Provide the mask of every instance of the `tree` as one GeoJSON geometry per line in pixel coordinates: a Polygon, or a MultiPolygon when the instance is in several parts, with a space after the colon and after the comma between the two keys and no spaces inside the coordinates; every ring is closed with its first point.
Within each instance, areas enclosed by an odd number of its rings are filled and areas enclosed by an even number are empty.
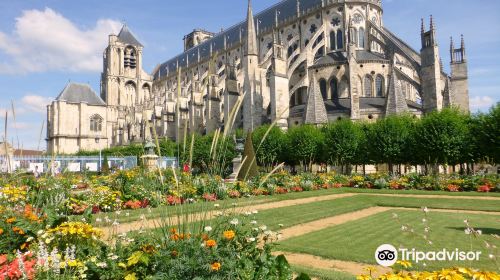
{"type": "Polygon", "coordinates": [[[468,152],[466,142],[470,141],[469,137],[468,116],[462,113],[458,110],[454,108],[446,108],[439,112],[433,112],[423,118],[419,125],[417,125],[414,136],[416,141],[417,149],[423,153],[422,158],[427,163],[437,165],[458,164],[463,158],[463,154],[468,152]]]}
{"type": "Polygon", "coordinates": [[[238,179],[243,180],[250,179],[258,175],[258,169],[256,157],[252,141],[252,132],[248,132],[247,137],[245,143],[242,159],[243,159],[243,163],[241,167],[240,171],[238,175],[238,179]]]}
{"type": "Polygon", "coordinates": [[[321,157],[321,152],[323,148],[323,135],[320,129],[314,126],[310,125],[304,125],[291,128],[288,133],[289,141],[289,145],[288,149],[289,157],[292,162],[297,162],[301,163],[306,171],[311,169],[313,163],[317,163],[321,157]]]}
{"type": "Polygon", "coordinates": [[[409,141],[414,123],[413,118],[407,115],[403,115],[401,116],[390,116],[379,120],[370,127],[367,134],[368,137],[367,142],[369,146],[370,156],[376,163],[385,163],[389,165],[389,170],[391,173],[395,172],[393,168],[394,164],[408,163],[407,153],[409,145],[409,141]]]}
{"type": "Polygon", "coordinates": [[[361,145],[363,141],[364,135],[363,131],[360,125],[349,120],[343,120],[329,124],[322,129],[324,135],[325,153],[328,163],[339,166],[344,170],[344,165],[347,173],[347,167],[353,163],[361,149],[361,145]]]}
{"type": "Polygon", "coordinates": [[[283,153],[286,146],[285,133],[279,128],[274,126],[274,127],[270,129],[270,125],[265,125],[256,129],[252,134],[252,139],[257,158],[258,164],[264,166],[272,166],[276,164],[280,163],[284,161],[283,153]]]}
{"type": "Polygon", "coordinates": [[[194,137],[190,137],[186,144],[187,145],[185,153],[180,147],[181,158],[184,163],[189,163],[190,158],[192,160],[191,167],[199,169],[202,172],[220,175],[221,176],[226,176],[227,170],[233,159],[236,155],[234,143],[231,138],[225,138],[221,135],[217,142],[218,143],[213,143],[214,139],[214,133],[202,136],[196,133],[194,137]],[[190,140],[194,138],[194,143],[192,145],[190,140]],[[191,144],[193,148],[191,154],[191,144]]]}
{"type": "Polygon", "coordinates": [[[476,138],[477,149],[477,153],[479,157],[483,157],[488,161],[496,164],[500,163],[500,103],[498,103],[493,107],[491,108],[488,114],[480,114],[474,118],[472,128],[473,133],[470,133],[476,138]]]}

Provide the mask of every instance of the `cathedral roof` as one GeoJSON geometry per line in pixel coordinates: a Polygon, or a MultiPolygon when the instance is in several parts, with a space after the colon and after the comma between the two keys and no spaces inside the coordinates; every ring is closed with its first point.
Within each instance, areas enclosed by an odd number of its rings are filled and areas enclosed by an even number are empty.
{"type": "Polygon", "coordinates": [[[85,84],[74,83],[70,83],[66,85],[66,86],[56,99],[56,101],[64,101],[70,103],[86,103],[90,105],[107,105],[92,89],[89,85],[85,84]]]}
{"type": "Polygon", "coordinates": [[[118,40],[123,43],[128,44],[135,46],[143,47],[143,46],[136,38],[126,25],[123,25],[123,26],[118,36],[118,40]]]}

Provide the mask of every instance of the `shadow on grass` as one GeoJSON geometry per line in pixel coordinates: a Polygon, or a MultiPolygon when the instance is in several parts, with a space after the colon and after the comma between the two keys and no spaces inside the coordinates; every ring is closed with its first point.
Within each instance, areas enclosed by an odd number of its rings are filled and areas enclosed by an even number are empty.
{"type": "MultiPolygon", "coordinates": [[[[500,235],[500,228],[474,228],[475,230],[479,230],[481,231],[483,235],[500,235]]],[[[451,229],[460,231],[465,232],[466,228],[467,227],[448,227],[448,229],[451,229]]]]}

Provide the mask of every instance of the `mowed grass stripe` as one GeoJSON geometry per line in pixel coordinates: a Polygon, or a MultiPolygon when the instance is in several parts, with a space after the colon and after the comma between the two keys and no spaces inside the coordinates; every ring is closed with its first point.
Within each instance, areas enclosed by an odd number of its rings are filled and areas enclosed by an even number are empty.
{"type": "Polygon", "coordinates": [[[397,213],[402,222],[410,224],[418,234],[422,234],[424,229],[422,221],[423,213],[417,211],[391,210],[373,216],[331,227],[293,238],[280,242],[278,249],[284,251],[303,253],[318,256],[329,259],[352,261],[364,263],[375,264],[374,253],[379,245],[388,243],[397,247],[414,248],[424,251],[437,251],[447,248],[451,250],[458,248],[465,251],[482,251],[482,257],[479,262],[428,262],[426,267],[421,264],[415,264],[415,269],[419,270],[426,269],[438,269],[455,266],[465,266],[496,271],[498,267],[494,261],[488,258],[489,253],[483,246],[485,241],[498,245],[498,240],[487,234],[500,234],[500,225],[498,216],[433,212],[427,213],[431,231],[430,236],[431,244],[414,234],[401,231],[401,225],[392,218],[392,213],[397,213]],[[465,226],[464,219],[469,219],[472,225],[483,231],[483,236],[479,239],[475,239],[464,233],[465,226]]]}
{"type": "MultiPolygon", "coordinates": [[[[220,204],[220,209],[224,209],[231,208],[234,202],[240,206],[248,206],[287,200],[294,200],[315,197],[319,197],[327,195],[348,193],[365,194],[374,194],[415,195],[436,196],[436,198],[445,198],[449,197],[451,199],[455,196],[477,198],[500,198],[500,193],[488,193],[490,194],[472,192],[456,193],[438,191],[434,192],[428,191],[411,190],[401,191],[402,190],[372,189],[342,188],[338,189],[333,189],[294,193],[290,193],[282,195],[264,196],[235,199],[230,199],[214,202],[200,202],[193,204],[183,205],[183,213],[194,213],[202,211],[210,211],[215,209],[213,204],[220,204]]],[[[156,208],[150,209],[124,210],[120,214],[114,213],[102,213],[93,215],[93,221],[98,218],[103,220],[106,216],[121,223],[136,221],[143,215],[147,216],[150,219],[167,216],[175,216],[179,211],[176,207],[168,206],[161,206],[156,208]],[[127,216],[123,213],[129,213],[127,216]]],[[[387,197],[391,199],[397,200],[401,197],[387,197]]],[[[80,216],[75,216],[74,219],[78,220],[80,216]]]]}

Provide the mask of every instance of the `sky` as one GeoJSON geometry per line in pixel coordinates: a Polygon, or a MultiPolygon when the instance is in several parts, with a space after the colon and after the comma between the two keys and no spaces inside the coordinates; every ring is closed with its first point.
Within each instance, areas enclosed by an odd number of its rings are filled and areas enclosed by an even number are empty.
{"type": "MultiPolygon", "coordinates": [[[[46,120],[46,107],[62,90],[69,81],[89,84],[98,93],[102,68],[102,54],[106,46],[109,34],[118,32],[124,22],[144,46],[143,65],[146,71],[151,73],[154,67],[183,51],[182,37],[195,28],[202,28],[213,32],[217,32],[245,19],[247,0],[212,0],[208,1],[194,0],[143,0],[139,1],[125,0],[18,0],[14,1],[0,0],[0,117],[1,123],[0,142],[3,137],[3,125],[6,110],[9,114],[8,140],[27,149],[45,149],[45,127],[41,135],[42,122],[46,120]],[[15,111],[15,121],[12,112],[12,103],[15,111]]],[[[500,19],[498,15],[500,0],[382,0],[384,12],[384,25],[414,48],[420,50],[420,19],[424,17],[428,28],[430,14],[434,16],[440,49],[446,71],[449,72],[449,54],[450,36],[454,37],[458,48],[461,33],[465,38],[469,68],[469,85],[472,112],[486,111],[500,100],[500,19]]],[[[253,0],[254,12],[258,12],[277,2],[277,0],[253,0]]]]}

